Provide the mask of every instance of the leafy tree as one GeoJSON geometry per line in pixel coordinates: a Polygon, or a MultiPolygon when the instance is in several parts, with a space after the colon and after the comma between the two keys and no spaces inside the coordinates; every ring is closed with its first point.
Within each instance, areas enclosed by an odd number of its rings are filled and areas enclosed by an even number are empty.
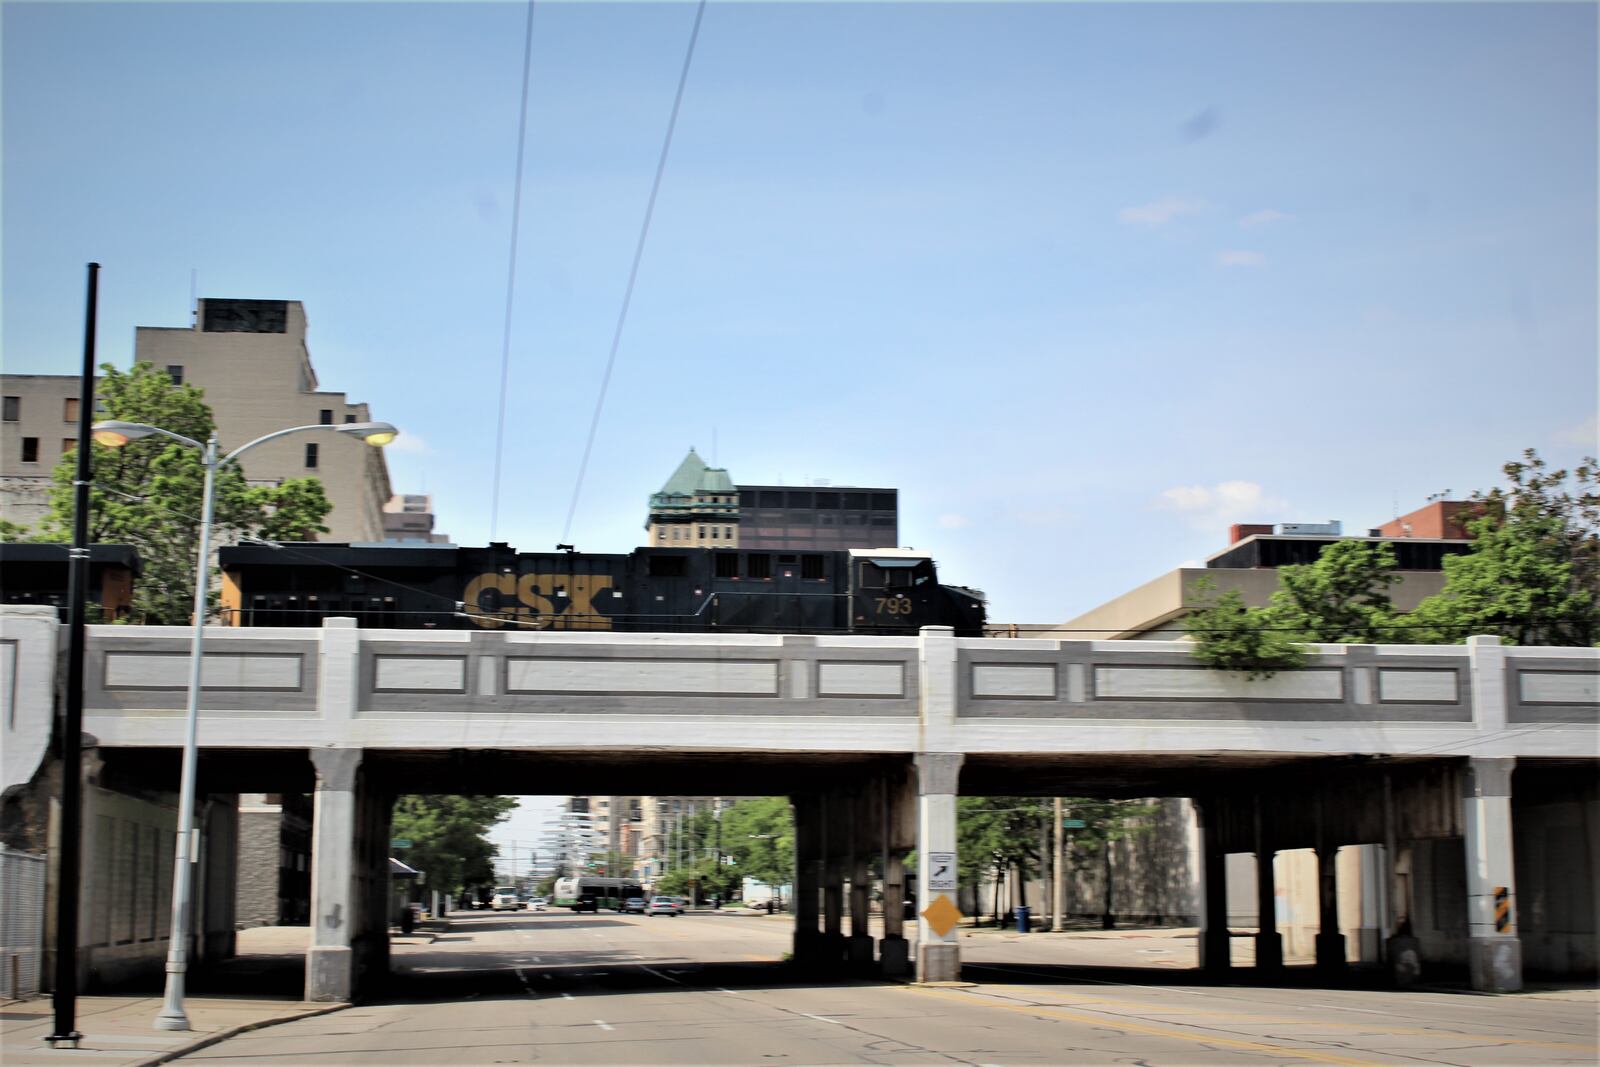
{"type": "Polygon", "coordinates": [[[515,798],[496,796],[453,796],[405,795],[397,799],[392,816],[392,836],[413,842],[403,855],[406,863],[424,872],[429,886],[443,891],[493,884],[495,846],[485,837],[491,827],[507,818],[517,804],[515,798]]]}
{"type": "Polygon", "coordinates": [[[27,527],[4,519],[0,519],[0,543],[13,543],[23,540],[27,534],[27,527]]]}
{"type": "Polygon", "coordinates": [[[786,797],[765,797],[736,803],[723,813],[723,839],[725,850],[733,859],[739,875],[774,886],[792,883],[794,876],[794,823],[792,809],[786,797]]]}
{"type": "Polygon", "coordinates": [[[1252,680],[1301,666],[1305,657],[1304,642],[1341,643],[1384,641],[1394,634],[1395,614],[1388,588],[1402,580],[1392,573],[1398,563],[1389,544],[1350,540],[1327,545],[1314,563],[1279,567],[1279,586],[1264,609],[1247,607],[1235,589],[1218,594],[1211,578],[1201,578],[1194,587],[1200,607],[1183,621],[1195,643],[1195,657],[1217,669],[1243,672],[1252,680]]]}
{"type": "Polygon", "coordinates": [[[1553,470],[1530,448],[1520,460],[1503,465],[1509,486],[1473,494],[1478,513],[1467,525],[1474,539],[1470,553],[1445,559],[1445,589],[1419,603],[1413,620],[1426,626],[1427,639],[1456,643],[1475,633],[1496,633],[1514,643],[1590,646],[1600,641],[1600,463],[1588,457],[1572,471],[1553,470]]]}
{"type": "Polygon", "coordinates": [[[1097,859],[1101,867],[1102,881],[1102,902],[1101,925],[1103,929],[1114,929],[1116,921],[1113,905],[1114,886],[1112,856],[1113,847],[1117,841],[1145,835],[1154,828],[1147,818],[1158,810],[1156,806],[1137,800],[1072,797],[1063,799],[1064,816],[1084,821],[1085,827],[1071,831],[1071,853],[1080,869],[1097,859]]]}
{"type": "MultiPolygon", "coordinates": [[[[154,434],[116,449],[94,444],[89,533],[91,543],[127,543],[139,550],[143,571],[134,593],[134,618],[151,624],[183,624],[192,619],[195,565],[203,504],[204,464],[199,450],[154,434]]],[[[319,479],[290,479],[277,486],[250,488],[237,464],[217,471],[213,543],[231,543],[248,536],[303,540],[327,529],[321,524],[331,509],[319,479]]],[[[200,388],[174,384],[168,375],[141,361],[124,373],[105,363],[96,393],[100,417],[157,426],[199,442],[207,441],[215,425],[200,388]]],[[[69,541],[73,532],[75,456],[69,453],[53,468],[49,512],[40,523],[38,540],[69,541]]]]}
{"type": "Polygon", "coordinates": [[[1041,833],[1048,827],[1051,814],[1049,801],[1030,797],[962,797],[957,800],[957,873],[960,880],[971,885],[979,884],[986,877],[992,878],[994,886],[993,914],[996,925],[1003,923],[1000,889],[1006,878],[1016,876],[1022,889],[1019,903],[1026,905],[1025,883],[1038,869],[1041,833]]]}

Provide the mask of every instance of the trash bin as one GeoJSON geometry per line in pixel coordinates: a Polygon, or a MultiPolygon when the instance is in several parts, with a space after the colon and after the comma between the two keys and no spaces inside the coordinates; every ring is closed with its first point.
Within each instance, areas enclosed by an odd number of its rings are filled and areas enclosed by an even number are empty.
{"type": "Polygon", "coordinates": [[[1027,906],[1019,906],[1014,909],[1015,926],[1018,933],[1030,933],[1030,919],[1031,909],[1027,906]]]}

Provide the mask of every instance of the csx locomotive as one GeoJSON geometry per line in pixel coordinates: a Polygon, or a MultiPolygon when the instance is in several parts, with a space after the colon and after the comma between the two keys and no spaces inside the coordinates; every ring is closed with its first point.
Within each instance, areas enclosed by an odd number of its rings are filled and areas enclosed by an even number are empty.
{"type": "Polygon", "coordinates": [[[695,548],[639,548],[628,554],[520,553],[503,542],[479,548],[413,543],[357,544],[293,543],[280,546],[240,546],[221,549],[222,608],[229,623],[241,626],[315,626],[328,616],[354,617],[366,627],[513,630],[586,630],[674,632],[913,634],[926,625],[952,626],[958,636],[982,636],[986,602],[978,590],[939,584],[933,559],[909,549],[780,552],[695,548]]]}

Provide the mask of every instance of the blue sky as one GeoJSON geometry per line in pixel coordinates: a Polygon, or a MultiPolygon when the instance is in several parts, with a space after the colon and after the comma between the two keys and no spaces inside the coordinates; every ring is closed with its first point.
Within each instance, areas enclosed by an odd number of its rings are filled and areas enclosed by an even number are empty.
{"type": "MultiPolygon", "coordinates": [[[[640,542],[646,502],[693,444],[742,481],[899,486],[903,543],[933,552],[946,579],[986,589],[998,621],[1059,622],[1225,544],[1227,523],[1340,520],[1360,532],[1443,492],[1487,487],[1525,446],[1563,463],[1596,448],[1596,7],[1592,4],[736,4],[709,6],[571,539],[586,551],[625,551],[640,542]]],[[[525,9],[522,4],[6,4],[3,8],[3,345],[7,372],[74,373],[81,352],[83,263],[103,263],[100,358],[126,366],[136,325],[187,325],[191,268],[204,296],[303,300],[319,377],[406,431],[389,457],[396,491],[431,491],[442,528],[465,545],[488,540],[525,9]]],[[[691,4],[544,3],[537,9],[508,403],[510,426],[496,539],[539,550],[560,541],[691,23],[691,4]]]]}

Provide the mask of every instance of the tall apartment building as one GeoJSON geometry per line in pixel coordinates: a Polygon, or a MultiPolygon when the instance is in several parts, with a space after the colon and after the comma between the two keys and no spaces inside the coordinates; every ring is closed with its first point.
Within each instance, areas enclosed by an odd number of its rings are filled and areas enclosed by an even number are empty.
{"type": "MultiPolygon", "coordinates": [[[[343,392],[320,391],[306,344],[306,317],[298,300],[200,300],[196,324],[187,328],[138,327],[135,342],[135,361],[147,361],[170,374],[175,382],[202,387],[225,451],[271,432],[298,425],[355,423],[371,420],[367,404],[350,402],[343,392]]],[[[76,443],[80,378],[75,375],[2,375],[3,410],[0,414],[0,514],[10,521],[32,526],[46,514],[51,470],[76,443]]],[[[346,435],[295,435],[251,449],[240,461],[248,480],[256,484],[273,484],[292,477],[317,476],[334,507],[326,521],[333,541],[375,541],[384,539],[384,504],[392,497],[384,452],[346,435]]]]}
{"type": "Polygon", "coordinates": [[[0,389],[4,393],[0,418],[0,518],[32,528],[48,513],[48,493],[53,469],[64,455],[75,449],[78,431],[80,379],[77,375],[0,375],[0,389]]]}
{"type": "MultiPolygon", "coordinates": [[[[359,423],[372,419],[366,403],[350,402],[344,392],[321,391],[306,344],[307,322],[301,302],[283,300],[204,299],[200,301],[195,324],[188,328],[138,327],[135,334],[135,361],[149,361],[179,382],[200,386],[213,412],[222,446],[229,448],[294,425],[359,423]]],[[[384,538],[384,505],[392,496],[387,465],[382,450],[347,435],[294,435],[254,448],[240,460],[247,478],[256,483],[275,483],[291,477],[319,477],[334,508],[326,521],[330,541],[378,541],[384,538]]]]}
{"type": "Polygon", "coordinates": [[[431,496],[424,494],[397,494],[384,504],[384,539],[388,541],[401,541],[437,543],[449,543],[448,535],[434,532],[435,516],[432,510],[431,496]]]}
{"type": "Polygon", "coordinates": [[[646,544],[656,547],[713,547],[773,551],[896,547],[898,543],[898,490],[889,488],[815,486],[800,488],[769,485],[734,485],[726,469],[707,466],[693,448],[659,492],[651,495],[646,544]]]}

